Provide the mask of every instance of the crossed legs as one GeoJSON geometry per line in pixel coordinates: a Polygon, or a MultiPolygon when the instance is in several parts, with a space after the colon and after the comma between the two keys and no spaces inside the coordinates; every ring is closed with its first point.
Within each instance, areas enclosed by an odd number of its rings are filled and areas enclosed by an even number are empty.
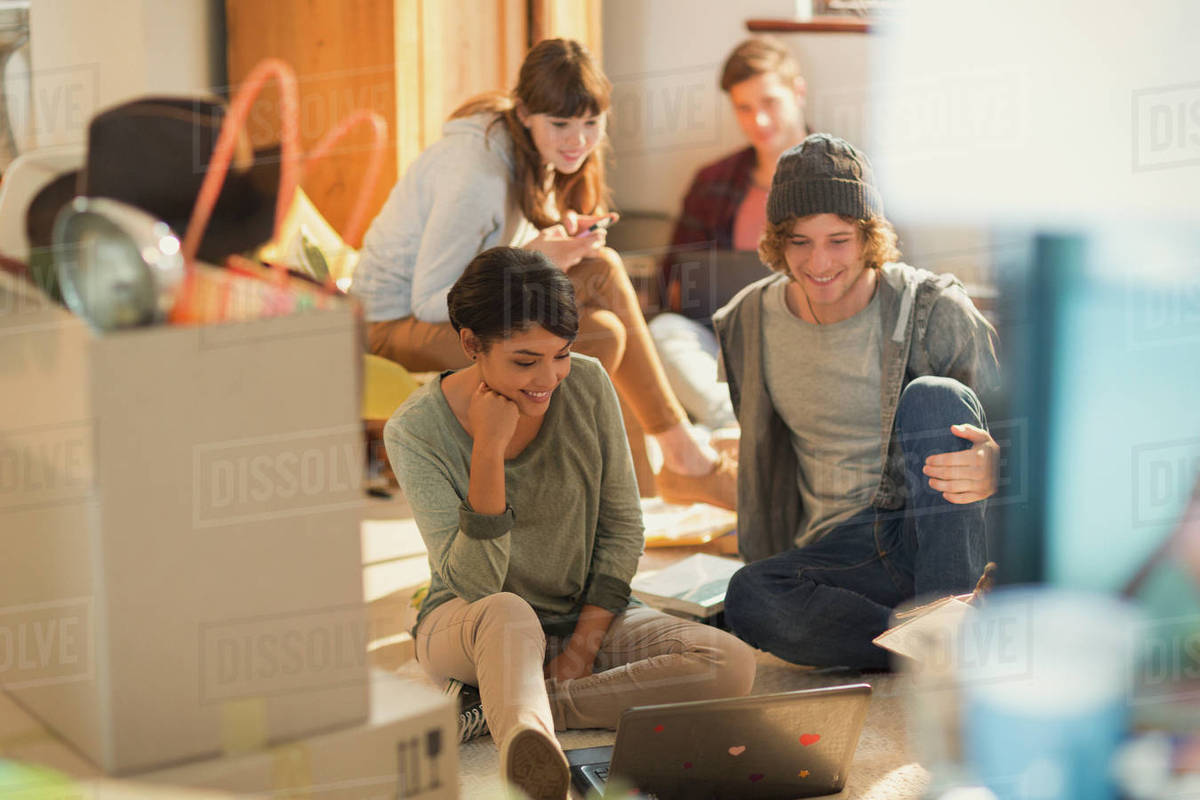
{"type": "Polygon", "coordinates": [[[983,409],[973,391],[949,378],[924,377],[911,381],[902,395],[897,414],[898,437],[905,461],[907,506],[898,512],[868,508],[815,543],[748,565],[734,575],[726,595],[726,619],[732,631],[749,643],[792,662],[820,666],[846,666],[887,669],[888,655],[870,641],[885,630],[893,607],[916,596],[969,592],[985,563],[984,502],[953,505],[931,488],[921,470],[928,455],[965,449],[970,443],[950,433],[950,425],[968,423],[985,428],[983,409]]]}
{"type": "Polygon", "coordinates": [[[479,687],[485,713],[492,735],[499,743],[519,727],[533,726],[552,736],[555,729],[600,727],[613,729],[625,707],[748,694],[753,684],[755,664],[753,651],[734,637],[715,628],[672,617],[645,607],[630,607],[616,617],[604,639],[591,676],[565,681],[543,678],[543,666],[559,643],[551,642],[549,651],[538,617],[529,605],[516,594],[500,592],[472,603],[456,598],[432,610],[417,629],[416,652],[423,669],[436,680],[455,678],[479,687]]]}

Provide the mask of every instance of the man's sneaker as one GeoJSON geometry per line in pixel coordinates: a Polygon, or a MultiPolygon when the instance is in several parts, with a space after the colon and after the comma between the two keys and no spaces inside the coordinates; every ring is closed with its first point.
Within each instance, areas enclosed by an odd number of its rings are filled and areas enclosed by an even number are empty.
{"type": "Polygon", "coordinates": [[[459,742],[464,743],[488,733],[488,726],[483,712],[480,695],[478,689],[455,679],[449,679],[442,693],[459,699],[458,728],[459,742]]]}

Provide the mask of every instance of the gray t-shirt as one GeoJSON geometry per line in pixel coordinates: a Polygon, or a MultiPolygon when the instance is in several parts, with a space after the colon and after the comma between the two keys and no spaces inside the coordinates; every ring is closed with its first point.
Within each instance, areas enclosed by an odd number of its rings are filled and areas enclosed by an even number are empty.
{"type": "Polygon", "coordinates": [[[455,416],[442,391],[440,378],[417,390],[386,424],[384,437],[389,459],[407,498],[428,551],[432,577],[430,589],[418,616],[418,624],[432,609],[457,595],[470,603],[501,590],[518,594],[536,610],[548,632],[569,636],[580,608],[587,603],[618,612],[629,603],[630,587],[643,547],[643,523],[638,488],[616,393],[598,360],[572,353],[570,372],[555,391],[538,435],[520,454],[504,463],[507,512],[497,515],[475,513],[468,504],[472,439],[455,416]]]}
{"type": "Polygon", "coordinates": [[[771,287],[764,298],[763,338],[766,386],[774,406],[790,430],[792,445],[798,461],[797,482],[804,512],[796,545],[801,546],[817,540],[869,505],[881,477],[880,396],[882,342],[878,292],[865,309],[848,319],[826,325],[811,325],[793,314],[786,304],[786,282],[771,287]]]}

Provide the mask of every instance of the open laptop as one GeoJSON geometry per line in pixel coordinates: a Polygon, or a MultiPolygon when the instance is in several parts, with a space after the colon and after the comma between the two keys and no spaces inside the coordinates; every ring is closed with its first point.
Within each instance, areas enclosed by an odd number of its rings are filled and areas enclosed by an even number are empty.
{"type": "Polygon", "coordinates": [[[621,717],[613,746],[567,750],[574,787],[585,796],[593,790],[603,797],[609,776],[624,797],[631,788],[661,800],[701,798],[727,798],[741,800],[783,800],[836,793],[843,788],[869,703],[871,688],[866,683],[748,697],[629,708],[621,717]]]}
{"type": "Polygon", "coordinates": [[[708,323],[712,315],[748,284],[768,276],[772,272],[759,261],[758,253],[751,251],[704,250],[678,257],[676,268],[680,283],[680,312],[683,316],[708,323]]]}

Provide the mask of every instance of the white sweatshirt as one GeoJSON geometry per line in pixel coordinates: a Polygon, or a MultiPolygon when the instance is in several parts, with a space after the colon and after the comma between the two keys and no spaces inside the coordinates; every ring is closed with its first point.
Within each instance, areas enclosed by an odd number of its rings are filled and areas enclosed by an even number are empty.
{"type": "Polygon", "coordinates": [[[422,152],[399,181],[366,234],[351,290],[363,300],[366,322],[380,322],[411,316],[426,322],[448,322],[447,292],[476,254],[495,245],[522,246],[538,233],[521,211],[515,177],[512,141],[503,123],[488,127],[496,115],[488,113],[449,121],[443,127],[443,138],[422,152]]]}

